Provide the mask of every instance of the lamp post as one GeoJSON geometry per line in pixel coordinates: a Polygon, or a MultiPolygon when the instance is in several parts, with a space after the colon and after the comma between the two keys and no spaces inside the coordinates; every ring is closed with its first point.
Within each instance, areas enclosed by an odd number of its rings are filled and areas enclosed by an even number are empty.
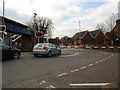
{"type": "MultiPolygon", "coordinates": [[[[78,32],[79,30],[78,39],[79,37],[78,41],[81,45],[81,30],[80,19],[78,22],[78,32]]],[[[75,22],[74,21],[74,23],[75,23],[75,22]]]]}
{"type": "Polygon", "coordinates": [[[80,41],[79,41],[81,45],[81,32],[80,20],[79,21],[79,39],[80,41]]]}

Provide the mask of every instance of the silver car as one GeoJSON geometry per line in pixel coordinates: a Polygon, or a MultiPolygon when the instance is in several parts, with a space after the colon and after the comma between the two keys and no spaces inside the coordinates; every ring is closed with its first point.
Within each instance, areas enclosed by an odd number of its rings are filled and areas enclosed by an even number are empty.
{"type": "Polygon", "coordinates": [[[40,43],[36,44],[33,48],[33,53],[34,57],[36,57],[40,55],[45,55],[43,56],[51,57],[53,55],[61,55],[61,49],[57,46],[51,43],[40,43]]]}

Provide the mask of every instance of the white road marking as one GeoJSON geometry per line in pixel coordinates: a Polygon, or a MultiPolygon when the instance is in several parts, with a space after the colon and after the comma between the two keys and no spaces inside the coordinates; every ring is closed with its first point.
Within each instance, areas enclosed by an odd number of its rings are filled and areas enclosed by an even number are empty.
{"type": "Polygon", "coordinates": [[[111,83],[81,83],[79,84],[69,84],[69,86],[105,86],[111,83]]]}
{"type": "Polygon", "coordinates": [[[51,85],[48,87],[45,88],[57,88],[51,85]]]}
{"type": "Polygon", "coordinates": [[[81,69],[85,69],[87,67],[85,66],[83,67],[79,68],[81,69]]]}
{"type": "Polygon", "coordinates": [[[100,62],[95,62],[96,64],[100,62]]]}
{"type": "Polygon", "coordinates": [[[56,77],[58,77],[68,74],[66,73],[61,73],[63,74],[60,74],[56,77]]]}
{"type": "Polygon", "coordinates": [[[98,61],[100,62],[104,61],[102,60],[98,61]]]}
{"type": "Polygon", "coordinates": [[[46,83],[46,81],[42,80],[41,84],[40,82],[39,84],[41,85],[46,83]]]}
{"type": "Polygon", "coordinates": [[[75,53],[73,54],[61,56],[59,57],[69,57],[79,55],[79,53],[75,53]]]}
{"type": "Polygon", "coordinates": [[[109,56],[108,59],[112,57],[110,56],[109,56]]]}
{"type": "Polygon", "coordinates": [[[104,61],[111,58],[114,54],[113,54],[108,57],[102,60],[103,61],[104,61]]]}
{"type": "Polygon", "coordinates": [[[104,59],[102,60],[104,61],[108,59],[106,58],[104,59]]]}
{"type": "Polygon", "coordinates": [[[78,69],[74,69],[76,70],[71,70],[71,72],[75,72],[80,70],[78,69]]]}
{"type": "Polygon", "coordinates": [[[115,54],[110,55],[113,56],[115,54]]]}
{"type": "Polygon", "coordinates": [[[93,64],[89,64],[88,66],[93,66],[93,64]]]}

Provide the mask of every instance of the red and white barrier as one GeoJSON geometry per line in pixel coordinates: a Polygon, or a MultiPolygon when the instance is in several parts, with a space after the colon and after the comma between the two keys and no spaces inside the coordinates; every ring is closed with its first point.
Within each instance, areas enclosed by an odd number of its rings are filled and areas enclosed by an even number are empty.
{"type": "Polygon", "coordinates": [[[72,45],[70,46],[59,46],[63,49],[120,49],[120,46],[93,46],[95,45],[87,46],[82,45],[74,46],[76,45],[72,45]]]}

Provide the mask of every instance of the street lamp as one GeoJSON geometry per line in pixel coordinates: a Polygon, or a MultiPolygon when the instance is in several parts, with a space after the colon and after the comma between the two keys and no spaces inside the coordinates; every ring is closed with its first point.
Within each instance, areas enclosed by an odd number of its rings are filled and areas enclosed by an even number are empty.
{"type": "Polygon", "coordinates": [[[81,30],[80,23],[80,19],[79,22],[79,33],[80,45],[81,43],[81,30]]]}
{"type": "Polygon", "coordinates": [[[78,33],[79,40],[80,45],[81,43],[81,31],[80,20],[78,22],[79,26],[78,24],[79,35],[78,33]]]}
{"type": "Polygon", "coordinates": [[[34,18],[36,18],[37,14],[35,12],[34,14],[34,18]]]}

